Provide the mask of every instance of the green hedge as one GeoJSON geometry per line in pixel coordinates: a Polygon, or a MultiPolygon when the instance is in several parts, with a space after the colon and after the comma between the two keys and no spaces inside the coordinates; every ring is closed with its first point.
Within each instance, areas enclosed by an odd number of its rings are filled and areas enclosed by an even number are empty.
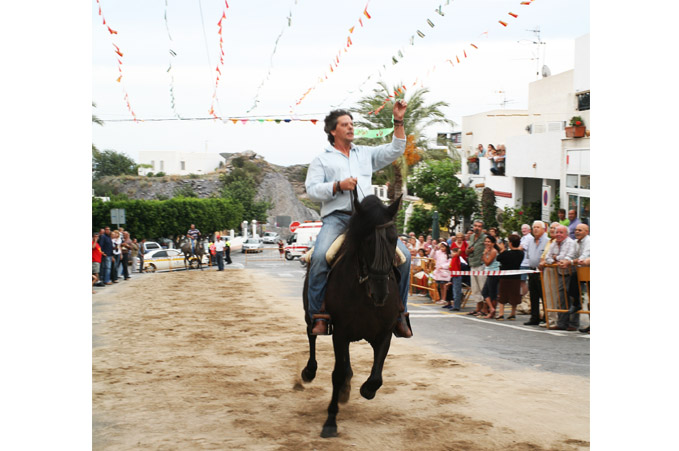
{"type": "Polygon", "coordinates": [[[110,221],[110,209],[125,209],[126,224],[122,225],[134,238],[140,239],[144,238],[151,239],[161,237],[175,236],[186,233],[192,223],[205,235],[219,230],[230,229],[238,229],[243,219],[244,210],[241,204],[228,199],[212,198],[205,199],[187,198],[174,198],[167,200],[127,200],[104,202],[98,199],[93,199],[92,206],[92,227],[94,232],[106,226],[116,227],[110,221]]]}

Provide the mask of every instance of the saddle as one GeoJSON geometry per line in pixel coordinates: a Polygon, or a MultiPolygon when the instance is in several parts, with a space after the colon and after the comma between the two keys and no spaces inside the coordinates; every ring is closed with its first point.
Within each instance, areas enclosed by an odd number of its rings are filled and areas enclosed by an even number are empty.
{"type": "MultiPolygon", "coordinates": [[[[335,240],[326,253],[326,261],[330,267],[332,265],[341,258],[342,257],[337,255],[345,239],[345,234],[341,234],[335,240]]],[[[406,262],[406,257],[397,246],[395,249],[395,255],[394,266],[398,267],[406,262]]],[[[311,263],[311,258],[315,247],[312,247],[299,258],[307,264],[311,263]]]]}

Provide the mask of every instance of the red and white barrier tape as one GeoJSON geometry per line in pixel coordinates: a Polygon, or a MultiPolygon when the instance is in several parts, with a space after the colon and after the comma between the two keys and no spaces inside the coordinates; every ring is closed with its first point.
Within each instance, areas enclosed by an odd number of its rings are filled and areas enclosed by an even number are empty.
{"type": "Polygon", "coordinates": [[[512,270],[480,271],[451,271],[451,276],[474,275],[499,276],[512,275],[526,274],[533,273],[538,273],[541,271],[537,270],[525,269],[523,270],[512,270]]]}

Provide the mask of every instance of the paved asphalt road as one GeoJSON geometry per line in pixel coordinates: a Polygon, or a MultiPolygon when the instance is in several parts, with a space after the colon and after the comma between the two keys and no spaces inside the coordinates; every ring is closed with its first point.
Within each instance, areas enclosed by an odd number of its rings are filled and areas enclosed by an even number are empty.
{"type": "MultiPolygon", "coordinates": [[[[409,299],[408,308],[414,333],[413,340],[449,358],[462,358],[494,368],[506,370],[534,369],[556,373],[589,377],[590,367],[590,335],[578,332],[550,331],[543,327],[522,325],[529,320],[529,315],[517,315],[516,321],[501,321],[481,319],[465,314],[473,310],[474,304],[470,301],[462,312],[451,312],[431,303],[426,296],[413,295],[409,299]]],[[[303,279],[305,270],[298,261],[256,261],[260,257],[249,258],[246,265],[243,254],[236,254],[232,264],[264,272],[269,279],[287,281],[280,286],[289,295],[300,297],[300,310],[303,279]]],[[[589,317],[581,314],[581,327],[588,325],[589,317]]]]}
{"type": "MultiPolygon", "coordinates": [[[[550,331],[543,327],[523,326],[529,315],[517,315],[516,321],[483,320],[466,314],[474,309],[471,301],[462,312],[451,312],[431,303],[424,296],[414,295],[409,298],[409,311],[414,333],[412,340],[448,358],[460,358],[504,370],[518,370],[532,368],[537,370],[570,375],[589,377],[590,367],[590,335],[578,332],[550,331]]],[[[263,278],[277,284],[277,288],[287,295],[300,297],[300,314],[302,288],[305,271],[298,260],[288,261],[277,259],[278,253],[265,252],[267,260],[263,261],[263,255],[248,256],[247,263],[244,254],[232,253],[233,264],[226,267],[227,271],[238,268],[247,268],[263,273],[263,278]]],[[[589,318],[585,315],[581,315],[581,327],[587,326],[589,318]]],[[[205,270],[216,270],[215,266],[205,270]]]]}

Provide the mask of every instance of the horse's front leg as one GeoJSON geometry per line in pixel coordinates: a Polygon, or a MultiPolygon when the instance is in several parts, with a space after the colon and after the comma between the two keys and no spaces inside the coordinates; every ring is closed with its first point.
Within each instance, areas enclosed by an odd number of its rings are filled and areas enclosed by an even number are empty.
{"type": "Polygon", "coordinates": [[[333,336],[333,345],[335,356],[335,363],[332,375],[332,379],[333,389],[331,401],[328,407],[328,416],[321,432],[321,437],[325,438],[337,436],[337,428],[336,419],[338,411],[338,402],[340,392],[346,381],[346,364],[348,357],[348,353],[349,341],[336,332],[333,336]]]}
{"type": "Polygon", "coordinates": [[[350,344],[348,344],[345,364],[345,380],[343,385],[340,391],[338,399],[339,403],[344,403],[348,402],[350,396],[351,390],[351,380],[353,376],[353,372],[351,367],[350,358],[350,352],[349,350],[350,344]]]}
{"type": "Polygon", "coordinates": [[[309,358],[306,367],[302,371],[302,380],[307,383],[313,381],[316,375],[317,367],[317,363],[315,354],[316,340],[317,336],[308,333],[309,347],[309,358]]]}
{"type": "Polygon", "coordinates": [[[377,391],[381,386],[383,382],[382,377],[383,365],[390,347],[391,337],[391,329],[381,336],[374,342],[371,342],[374,352],[374,360],[371,373],[369,377],[361,387],[360,392],[363,397],[367,399],[373,399],[377,391]]]}

